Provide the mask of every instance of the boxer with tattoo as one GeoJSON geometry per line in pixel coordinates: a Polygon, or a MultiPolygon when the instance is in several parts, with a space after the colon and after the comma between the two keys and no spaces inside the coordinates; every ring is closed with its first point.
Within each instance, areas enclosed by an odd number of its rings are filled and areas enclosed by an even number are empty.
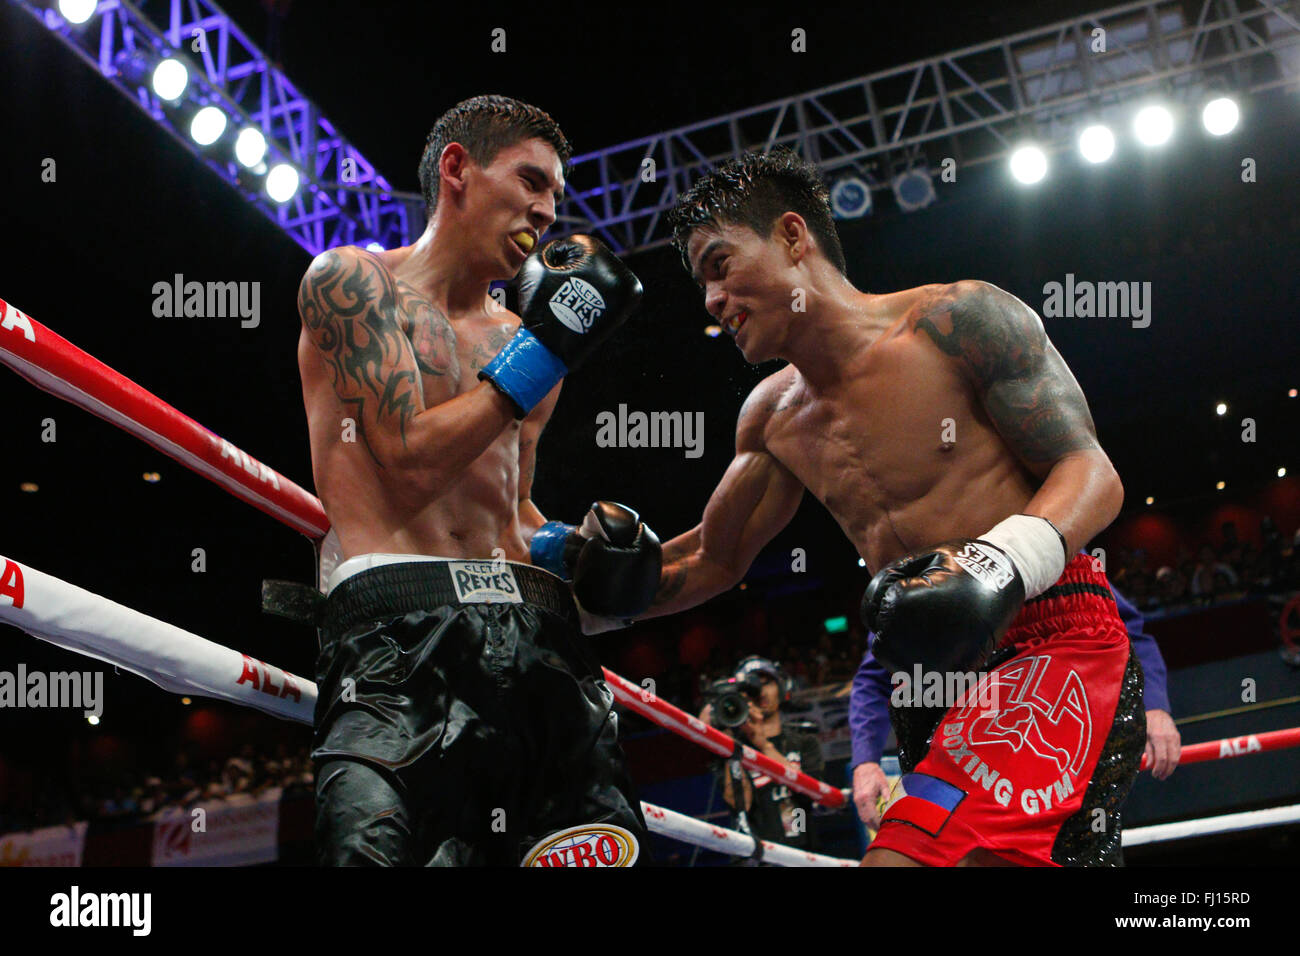
{"type": "Polygon", "coordinates": [[[646,609],[660,576],[660,543],[631,508],[597,501],[579,528],[546,521],[530,499],[538,438],[557,401],[561,380],[624,321],[642,295],[638,279],[601,244],[583,235],[539,245],[555,219],[570,148],[558,126],[541,109],[504,97],[485,95],[458,104],[434,125],[419,168],[429,225],[413,246],[374,253],[346,246],[316,256],[301,283],[299,360],[316,487],[339,542],[342,561],[329,577],[322,619],[314,745],[317,858],[331,865],[630,865],[640,856],[645,824],[626,775],[610,692],[578,625],[582,614],[629,616],[646,609]],[[517,276],[520,317],[489,296],[489,285],[517,276]]]}
{"type": "Polygon", "coordinates": [[[673,210],[676,246],[703,292],[705,308],[752,364],[778,358],[790,363],[760,382],[739,411],[735,456],[694,529],[665,543],[662,581],[647,618],[691,607],[738,584],[762,547],[793,517],[806,488],[830,511],[873,574],[861,608],[876,658],[896,672],[986,672],[999,704],[994,710],[965,699],[948,708],[892,707],[905,774],[863,865],[1048,865],[1116,862],[1119,845],[1119,807],[1135,777],[1144,746],[1141,674],[1103,574],[1080,549],[1118,515],[1123,496],[1121,482],[1098,441],[1084,395],[1032,308],[987,282],[967,280],[878,295],[861,292],[849,282],[825,187],[812,167],[787,153],[747,155],[704,176],[673,210]]]}

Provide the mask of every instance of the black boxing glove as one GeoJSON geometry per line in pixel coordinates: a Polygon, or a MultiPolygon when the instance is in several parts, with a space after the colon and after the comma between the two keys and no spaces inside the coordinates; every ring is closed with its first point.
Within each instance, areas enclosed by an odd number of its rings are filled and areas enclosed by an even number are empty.
{"type": "Polygon", "coordinates": [[[1012,514],[977,539],[952,543],[895,562],[875,575],[863,597],[861,609],[864,624],[878,636],[872,646],[873,654],[891,669],[910,671],[916,665],[936,671],[967,671],[983,663],[994,650],[1026,599],[1036,598],[1060,578],[1067,561],[1067,542],[1051,520],[1038,515],[1012,514]]]}
{"type": "Polygon", "coordinates": [[[624,619],[635,617],[650,606],[659,585],[662,566],[662,551],[659,539],[634,510],[613,502],[597,501],[591,507],[581,526],[576,527],[557,522],[548,522],[535,533],[530,544],[530,554],[535,565],[572,581],[574,594],[582,610],[602,617],[624,619]]]}
{"type": "Polygon", "coordinates": [[[640,281],[605,245],[590,236],[578,235],[549,242],[525,261],[517,280],[522,325],[514,337],[478,375],[490,381],[515,404],[518,418],[523,418],[570,371],[578,367],[634,310],[643,294],[640,281]]]}
{"type": "Polygon", "coordinates": [[[942,673],[971,671],[988,659],[1025,602],[1024,580],[1006,552],[982,540],[945,543],[927,552],[909,556],[887,566],[874,576],[862,598],[861,611],[863,624],[877,635],[870,650],[889,671],[910,673],[918,664],[923,672],[942,673]]]}

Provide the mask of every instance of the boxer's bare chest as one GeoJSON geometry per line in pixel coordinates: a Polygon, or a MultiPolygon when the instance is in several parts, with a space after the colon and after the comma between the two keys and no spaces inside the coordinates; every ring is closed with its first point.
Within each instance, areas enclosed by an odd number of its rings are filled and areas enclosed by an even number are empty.
{"type": "Polygon", "coordinates": [[[396,285],[403,332],[410,341],[420,375],[425,407],[430,407],[471,389],[478,383],[477,374],[511,340],[519,325],[519,319],[506,309],[492,315],[486,310],[478,314],[455,317],[454,321],[442,310],[406,283],[399,281],[396,285]]]}
{"type": "Polygon", "coordinates": [[[858,355],[849,357],[838,385],[814,391],[792,367],[780,373],[788,378],[778,400],[773,403],[765,439],[768,449],[846,526],[857,526],[923,499],[947,476],[1001,447],[973,388],[952,359],[942,354],[926,337],[904,323],[858,355]]]}

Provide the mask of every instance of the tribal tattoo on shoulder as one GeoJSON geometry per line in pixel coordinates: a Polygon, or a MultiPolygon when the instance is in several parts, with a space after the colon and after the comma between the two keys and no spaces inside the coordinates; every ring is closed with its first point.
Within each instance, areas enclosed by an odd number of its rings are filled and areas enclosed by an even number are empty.
{"type": "Polygon", "coordinates": [[[335,394],[353,413],[363,443],[377,465],[383,467],[366,431],[366,423],[374,419],[381,427],[394,426],[405,445],[407,428],[412,418],[424,407],[420,370],[427,367],[429,374],[444,374],[454,366],[454,336],[446,319],[426,302],[430,314],[420,316],[430,331],[410,368],[397,367],[404,357],[417,352],[401,326],[402,309],[410,298],[398,290],[390,273],[369,255],[345,256],[332,250],[316,257],[300,285],[298,304],[302,319],[330,371],[335,394]]]}
{"type": "Polygon", "coordinates": [[[1029,465],[1046,466],[1070,452],[1100,448],[1085,397],[1063,359],[1049,341],[1038,317],[1027,306],[1008,294],[984,283],[956,283],[935,294],[916,321],[916,328],[925,332],[944,353],[958,359],[969,373],[995,426],[1014,451],[1029,465]]]}

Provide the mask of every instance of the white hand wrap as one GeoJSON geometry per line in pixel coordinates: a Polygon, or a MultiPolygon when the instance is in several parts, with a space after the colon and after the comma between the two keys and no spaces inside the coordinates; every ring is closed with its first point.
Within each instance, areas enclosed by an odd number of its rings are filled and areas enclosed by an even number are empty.
{"type": "Polygon", "coordinates": [[[1063,537],[1050,521],[1040,517],[1018,514],[1006,519],[978,538],[999,548],[1008,555],[1023,579],[1026,601],[1037,596],[1056,583],[1064,570],[1067,558],[1063,537]]]}

